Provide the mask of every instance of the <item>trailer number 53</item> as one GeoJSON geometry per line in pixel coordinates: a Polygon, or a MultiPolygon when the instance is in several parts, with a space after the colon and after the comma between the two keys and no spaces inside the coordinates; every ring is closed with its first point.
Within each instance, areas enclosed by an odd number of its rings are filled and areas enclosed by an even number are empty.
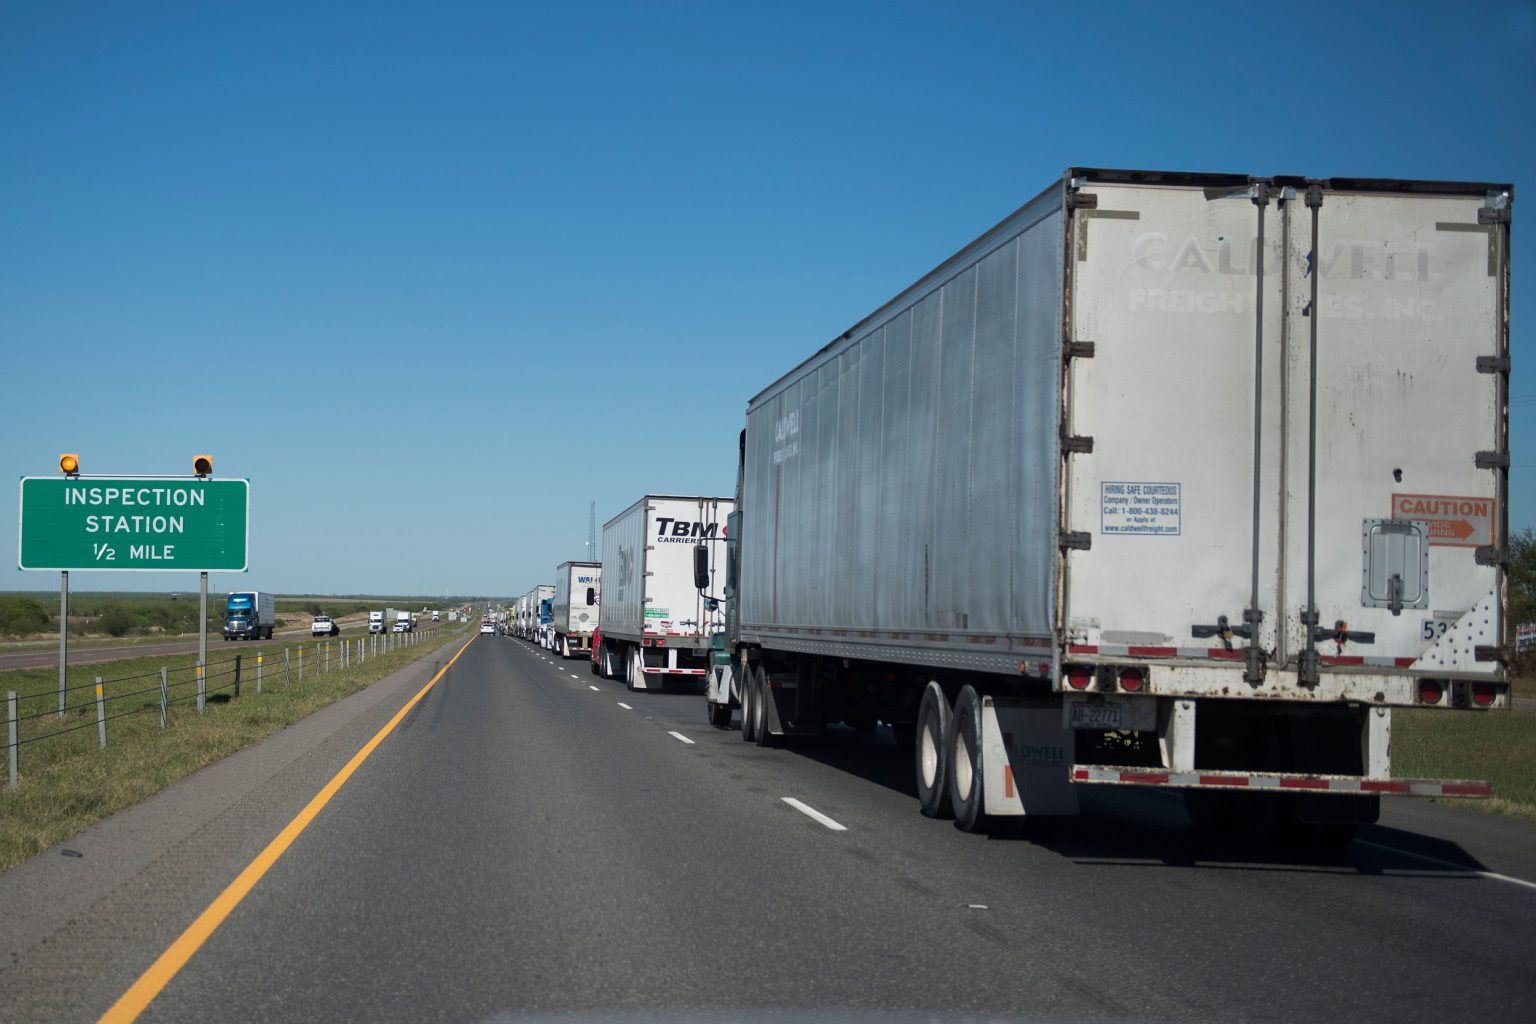
{"type": "Polygon", "coordinates": [[[1428,619],[1422,623],[1421,637],[1427,641],[1434,641],[1442,637],[1455,622],[1456,618],[1438,618],[1428,619]]]}

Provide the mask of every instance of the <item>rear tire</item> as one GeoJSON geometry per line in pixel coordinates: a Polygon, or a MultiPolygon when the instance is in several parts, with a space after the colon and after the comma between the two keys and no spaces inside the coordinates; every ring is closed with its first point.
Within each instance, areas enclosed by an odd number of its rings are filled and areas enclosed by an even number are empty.
{"type": "Polygon", "coordinates": [[[731,707],[729,703],[718,703],[711,700],[706,696],[708,722],[714,727],[721,729],[730,729],[732,721],[731,707]]]}
{"type": "Polygon", "coordinates": [[[770,747],[775,745],[776,739],[770,731],[767,710],[769,695],[769,688],[766,671],[760,664],[755,668],[752,683],[754,695],[754,741],[758,747],[770,747]]]}
{"type": "Polygon", "coordinates": [[[925,688],[919,705],[914,753],[917,789],[921,812],[930,818],[946,818],[952,816],[948,773],[950,761],[945,748],[950,734],[951,709],[947,698],[937,681],[930,681],[925,688]]]}
{"type": "Polygon", "coordinates": [[[745,676],[742,681],[742,711],[740,728],[742,739],[747,742],[755,742],[756,738],[754,730],[756,719],[756,698],[754,682],[756,667],[749,667],[745,676]]]}
{"type": "Polygon", "coordinates": [[[951,801],[957,826],[965,832],[986,832],[990,825],[990,818],[985,812],[985,792],[982,756],[982,704],[979,694],[971,685],[965,685],[959,693],[951,720],[949,741],[946,745],[950,760],[949,774],[951,801]]]}

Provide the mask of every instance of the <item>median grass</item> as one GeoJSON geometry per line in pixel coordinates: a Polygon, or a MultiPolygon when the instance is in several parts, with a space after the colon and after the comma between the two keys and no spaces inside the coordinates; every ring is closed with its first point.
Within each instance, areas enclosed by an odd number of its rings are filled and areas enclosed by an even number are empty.
{"type": "Polygon", "coordinates": [[[1485,779],[1493,783],[1493,799],[1445,801],[1536,822],[1536,712],[1520,710],[1491,712],[1408,710],[1394,712],[1392,751],[1394,776],[1485,779]]]}
{"type": "Polygon", "coordinates": [[[340,668],[339,643],[331,640],[329,670],[313,643],[304,643],[303,676],[299,675],[298,643],[238,644],[239,650],[210,649],[204,713],[196,709],[195,656],[137,658],[70,668],[65,716],[57,716],[57,668],[0,672],[0,691],[18,692],[18,786],[0,789],[0,870],[4,870],[213,762],[255,742],[467,635],[457,627],[419,633],[417,643],[340,668]],[[94,680],[98,675],[109,681],[103,683],[108,743],[100,749],[94,680]],[[168,727],[159,726],[160,669],[167,673],[168,727]],[[240,695],[234,696],[234,655],[240,655],[240,695]],[[262,693],[257,692],[256,654],[262,653],[262,693]]]}

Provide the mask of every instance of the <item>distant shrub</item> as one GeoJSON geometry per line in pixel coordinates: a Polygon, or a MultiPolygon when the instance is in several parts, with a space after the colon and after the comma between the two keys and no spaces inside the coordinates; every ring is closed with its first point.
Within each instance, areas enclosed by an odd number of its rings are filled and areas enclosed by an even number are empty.
{"type": "Polygon", "coordinates": [[[0,633],[11,635],[22,635],[46,631],[53,625],[53,616],[41,602],[33,598],[18,596],[0,596],[0,633]]]}
{"type": "Polygon", "coordinates": [[[107,608],[98,621],[99,629],[114,637],[121,637],[127,635],[135,625],[135,617],[124,608],[118,605],[112,605],[107,608]]]}

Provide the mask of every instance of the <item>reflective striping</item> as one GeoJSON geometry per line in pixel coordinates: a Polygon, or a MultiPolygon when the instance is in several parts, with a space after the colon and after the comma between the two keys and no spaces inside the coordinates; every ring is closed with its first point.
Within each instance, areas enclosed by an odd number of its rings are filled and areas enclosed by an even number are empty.
{"type": "MultiPolygon", "coordinates": [[[[1066,651],[1070,655],[1097,655],[1103,657],[1156,659],[1161,658],[1174,658],[1200,660],[1241,661],[1245,656],[1243,647],[1176,647],[1158,646],[1069,644],[1066,651]]],[[[1319,655],[1321,663],[1334,667],[1353,667],[1366,666],[1399,669],[1411,668],[1418,662],[1416,657],[1396,657],[1349,655],[1319,655]]]]}
{"type": "Polygon", "coordinates": [[[1172,788],[1210,788],[1313,792],[1343,794],[1387,794],[1426,797],[1488,798],[1492,796],[1492,786],[1486,782],[1471,780],[1406,779],[1368,779],[1359,777],[1278,773],[1204,772],[1184,773],[1139,769],[1074,765],[1070,777],[1073,782],[1130,785],[1160,785],[1172,788]]]}

